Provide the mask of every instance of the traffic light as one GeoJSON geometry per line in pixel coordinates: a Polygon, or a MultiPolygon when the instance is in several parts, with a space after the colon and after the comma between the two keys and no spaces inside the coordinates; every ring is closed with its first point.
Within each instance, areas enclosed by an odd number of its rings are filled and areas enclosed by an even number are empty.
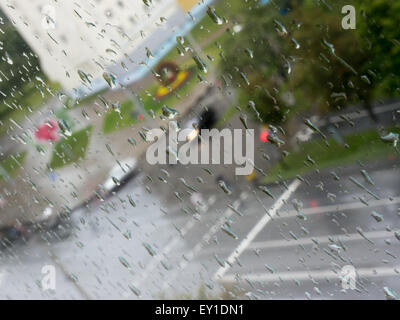
{"type": "Polygon", "coordinates": [[[259,137],[262,142],[268,142],[269,131],[265,130],[264,130],[260,133],[259,137]]]}

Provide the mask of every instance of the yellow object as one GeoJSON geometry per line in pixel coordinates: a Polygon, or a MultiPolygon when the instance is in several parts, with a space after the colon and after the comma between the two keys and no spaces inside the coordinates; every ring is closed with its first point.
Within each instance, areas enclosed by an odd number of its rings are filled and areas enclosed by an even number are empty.
{"type": "Polygon", "coordinates": [[[254,169],[251,174],[247,176],[246,177],[247,180],[250,181],[254,180],[256,176],[256,172],[254,169]]]}
{"type": "Polygon", "coordinates": [[[157,89],[156,96],[157,99],[160,99],[169,94],[183,84],[190,74],[190,72],[188,71],[179,71],[177,75],[175,80],[169,85],[169,87],[162,86],[157,89]]]}
{"type": "Polygon", "coordinates": [[[163,86],[163,87],[158,88],[156,95],[157,97],[161,97],[169,94],[169,90],[168,88],[163,86]]]}
{"type": "Polygon", "coordinates": [[[178,3],[181,8],[186,11],[186,12],[191,10],[199,1],[200,0],[178,0],[178,3]]]}

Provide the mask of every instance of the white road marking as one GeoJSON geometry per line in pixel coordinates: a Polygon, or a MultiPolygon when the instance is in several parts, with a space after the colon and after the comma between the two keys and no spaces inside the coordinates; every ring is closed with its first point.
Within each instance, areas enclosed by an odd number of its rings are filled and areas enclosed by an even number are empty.
{"type": "MultiPolygon", "coordinates": [[[[179,237],[175,237],[169,242],[167,244],[162,251],[157,254],[146,267],[143,272],[139,273],[133,283],[139,288],[147,279],[157,266],[164,256],[168,255],[171,251],[181,240],[182,236],[184,236],[193,228],[196,223],[195,219],[190,219],[181,230],[179,237]]],[[[234,213],[231,209],[227,209],[226,213],[218,221],[210,230],[207,234],[203,236],[202,241],[197,244],[190,252],[185,255],[188,259],[192,259],[201,249],[203,245],[203,242],[207,242],[211,239],[212,235],[219,230],[220,226],[224,223],[226,219],[234,213]]],[[[183,259],[178,266],[182,269],[186,267],[188,262],[183,259]]],[[[233,204],[234,208],[238,208],[240,202],[236,200],[233,204]]]]}
{"type": "MultiPolygon", "coordinates": [[[[332,212],[333,213],[346,210],[351,210],[363,208],[372,208],[387,205],[396,204],[400,203],[400,196],[398,197],[392,197],[393,200],[386,199],[376,200],[372,200],[369,202],[369,206],[367,206],[360,201],[353,202],[349,203],[338,204],[332,205],[322,206],[314,208],[306,208],[301,211],[304,215],[308,215],[326,213],[332,212]]],[[[276,215],[275,220],[284,218],[293,217],[297,215],[297,211],[293,209],[288,211],[282,210],[276,215]]],[[[157,223],[157,226],[160,228],[164,226],[170,226],[170,220],[164,220],[157,223]]],[[[186,217],[174,217],[174,222],[178,223],[186,219],[186,217]]],[[[211,213],[206,216],[204,221],[212,219],[215,217],[215,214],[211,213]]],[[[180,206],[177,206],[177,209],[170,210],[171,212],[180,210],[180,206]]],[[[143,221],[142,224],[151,223],[149,222],[143,221]]],[[[245,215],[250,216],[249,213],[245,215]]]]}
{"type": "MultiPolygon", "coordinates": [[[[300,238],[297,240],[292,239],[286,240],[274,240],[254,242],[249,245],[245,250],[264,249],[269,249],[289,247],[301,245],[311,245],[315,244],[314,240],[321,244],[327,243],[331,242],[330,239],[337,239],[339,236],[343,242],[346,243],[350,241],[365,240],[359,233],[354,233],[352,234],[339,234],[326,236],[314,237],[310,237],[300,238]]],[[[379,231],[365,232],[364,234],[367,238],[372,239],[390,238],[394,237],[394,232],[400,232],[400,228],[399,230],[393,230],[390,232],[385,230],[379,231]]],[[[210,249],[203,251],[202,255],[208,255],[212,253],[220,253],[224,252],[229,251],[229,248],[223,248],[217,251],[210,249]]]]}
{"type": "MultiPolygon", "coordinates": [[[[324,270],[306,271],[282,272],[273,274],[269,273],[250,274],[240,275],[230,274],[223,277],[220,281],[226,283],[235,283],[240,279],[256,282],[261,282],[265,283],[267,282],[305,280],[330,279],[336,279],[341,280],[341,274],[329,269],[324,270]]],[[[398,276],[400,275],[400,266],[395,266],[393,267],[362,268],[356,268],[357,276],[370,278],[375,277],[398,276]]]]}
{"type": "MultiPolygon", "coordinates": [[[[336,212],[344,210],[351,210],[363,208],[370,208],[374,207],[387,205],[400,203],[400,197],[393,197],[392,200],[388,199],[374,200],[369,201],[367,206],[360,201],[349,203],[334,205],[330,205],[312,208],[301,209],[301,211],[305,216],[314,214],[318,214],[330,212],[336,212]]],[[[285,218],[295,216],[299,213],[295,210],[285,211],[280,212],[279,218],[285,218]]]]}
{"type": "MultiPolygon", "coordinates": [[[[209,241],[214,234],[218,232],[227,219],[235,212],[231,209],[227,209],[224,213],[222,217],[218,219],[216,223],[210,228],[209,232],[207,232],[193,249],[186,253],[184,255],[186,259],[182,259],[179,264],[178,270],[170,278],[173,282],[177,276],[177,272],[181,273],[185,269],[189,263],[201,250],[209,241]]],[[[241,201],[237,200],[232,204],[235,209],[239,209],[240,202],[241,201]]],[[[163,290],[167,289],[169,285],[166,281],[163,286],[163,290]]]]}
{"type": "Polygon", "coordinates": [[[265,214],[242,241],[236,249],[232,253],[227,260],[224,267],[220,267],[213,277],[214,281],[220,278],[227,272],[230,267],[234,262],[243,252],[250,244],[271,219],[275,216],[277,212],[297,189],[300,185],[301,181],[297,179],[290,184],[288,188],[278,199],[272,206],[268,213],[265,214]]]}

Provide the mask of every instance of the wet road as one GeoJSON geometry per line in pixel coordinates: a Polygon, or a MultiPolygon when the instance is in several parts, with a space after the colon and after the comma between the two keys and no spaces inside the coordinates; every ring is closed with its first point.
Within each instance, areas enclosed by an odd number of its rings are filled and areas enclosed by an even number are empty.
{"type": "MultiPolygon", "coordinates": [[[[385,299],[385,286],[400,294],[399,234],[400,228],[400,159],[393,157],[370,163],[356,163],[350,166],[315,172],[307,176],[305,181],[291,180],[267,186],[273,198],[257,188],[257,182],[235,175],[233,165],[150,166],[143,160],[139,162],[140,173],[104,202],[98,201],[75,211],[71,217],[71,228],[32,236],[27,243],[17,245],[0,254],[0,298],[41,299],[127,299],[150,298],[215,298],[276,299],[281,298],[308,299],[385,299]],[[353,265],[356,273],[356,289],[344,290],[342,284],[342,267],[353,265]],[[45,266],[55,269],[55,290],[46,288],[45,266]],[[217,185],[221,178],[232,192],[228,195],[217,185]],[[362,175],[361,170],[368,171],[371,182],[362,175]],[[334,170],[338,179],[330,173],[334,170]]],[[[260,156],[262,150],[273,157],[275,147],[257,142],[255,164],[264,168],[267,161],[260,156]]]]}
{"type": "Polygon", "coordinates": [[[222,284],[232,293],[231,298],[247,296],[266,299],[271,298],[385,298],[383,288],[387,286],[398,292],[400,288],[399,276],[400,266],[397,260],[399,249],[395,232],[399,230],[400,187],[398,161],[343,168],[337,171],[340,180],[334,180],[329,171],[307,178],[308,183],[296,180],[287,184],[288,189],[282,186],[269,187],[276,199],[270,198],[260,191],[256,191],[252,185],[241,183],[241,187],[229,196],[216,193],[217,188],[210,188],[209,193],[203,191],[201,198],[205,200],[207,211],[201,215],[202,219],[184,238],[188,247],[179,261],[178,268],[161,288],[177,293],[180,286],[193,289],[202,281],[210,287],[222,284]],[[352,264],[358,273],[357,290],[342,291],[341,268],[352,264]],[[367,170],[376,185],[368,188],[376,197],[372,196],[347,178],[351,176],[366,186],[368,185],[360,172],[361,168],[367,170]],[[227,220],[234,235],[223,231],[220,226],[227,220]],[[383,216],[383,221],[379,222],[370,215],[375,211],[383,216]],[[293,201],[304,208],[298,211],[294,209],[293,201]],[[230,203],[238,210],[233,211],[228,208],[230,203]],[[279,197],[285,197],[285,203],[280,203],[279,197]],[[209,207],[208,202],[214,203],[209,207]]]}
{"type": "Polygon", "coordinates": [[[206,172],[202,166],[143,166],[143,172],[113,196],[102,203],[95,203],[72,214],[73,228],[69,236],[63,239],[46,241],[36,236],[25,245],[17,246],[2,255],[0,271],[1,298],[65,298],[69,299],[120,298],[199,298],[205,292],[211,297],[275,299],[279,298],[356,299],[385,298],[384,286],[400,292],[399,242],[394,233],[400,230],[400,198],[399,159],[348,167],[335,170],[341,180],[335,180],[328,170],[308,176],[305,182],[294,180],[282,185],[268,186],[275,199],[256,189],[252,183],[233,175],[233,167],[210,166],[213,176],[206,172]],[[342,290],[341,269],[347,265],[354,265],[357,273],[356,290],[342,290]],[[50,264],[56,269],[56,290],[41,290],[42,267],[50,264]],[[230,195],[223,192],[216,182],[221,177],[233,191],[230,195]],[[360,172],[361,168],[367,170],[375,185],[369,185],[360,172]],[[349,180],[350,175],[369,189],[369,193],[349,180]],[[375,211],[384,217],[379,223],[371,214],[375,211]],[[221,228],[228,225],[227,232],[221,228]]]}

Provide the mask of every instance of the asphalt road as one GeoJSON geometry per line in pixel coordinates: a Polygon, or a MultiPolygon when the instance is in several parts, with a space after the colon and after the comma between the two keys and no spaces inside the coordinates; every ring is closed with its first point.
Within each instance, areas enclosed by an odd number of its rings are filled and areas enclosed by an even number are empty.
{"type": "Polygon", "coordinates": [[[308,183],[297,180],[269,187],[275,199],[256,189],[254,185],[243,178],[234,178],[231,167],[211,167],[212,176],[199,166],[187,166],[143,167],[143,172],[105,202],[92,204],[90,209],[81,209],[72,216],[73,228],[69,237],[57,240],[50,236],[34,237],[25,245],[19,245],[2,254],[0,272],[0,298],[114,298],[163,298],[201,297],[202,287],[212,297],[275,299],[279,298],[356,299],[385,298],[384,286],[400,292],[398,256],[400,252],[395,232],[400,230],[400,198],[399,160],[356,165],[335,170],[341,180],[335,180],[328,171],[307,176],[308,183]],[[56,291],[40,289],[41,269],[46,265],[54,265],[57,277],[56,291]],[[356,290],[342,290],[341,267],[352,264],[358,273],[356,290]],[[216,183],[221,177],[233,191],[229,196],[216,183]],[[349,180],[350,176],[366,186],[373,196],[349,180]],[[369,185],[361,173],[364,168],[376,185],[369,185]],[[384,216],[379,223],[370,214],[374,211],[384,216]],[[227,233],[220,228],[226,221],[231,226],[227,233]],[[303,208],[296,212],[293,201],[303,208]],[[135,201],[136,208],[130,202],[128,196],[135,201]],[[203,183],[198,182],[197,177],[202,177],[203,183]]]}
{"type": "MultiPolygon", "coordinates": [[[[142,161],[140,165],[140,173],[104,202],[95,202],[74,212],[71,218],[71,228],[35,235],[25,244],[20,244],[0,253],[0,298],[91,299],[187,298],[219,297],[236,299],[275,299],[282,298],[307,299],[385,299],[385,287],[400,293],[399,241],[394,233],[400,230],[400,161],[398,157],[370,163],[359,162],[350,166],[313,173],[306,177],[306,181],[295,180],[268,186],[272,197],[258,189],[255,182],[234,175],[234,165],[151,166],[142,161]],[[344,290],[342,284],[342,267],[353,265],[356,273],[356,288],[344,290]],[[55,290],[46,290],[43,286],[43,267],[49,265],[55,268],[55,290]],[[226,193],[217,183],[223,179],[231,193],[226,193]],[[373,185],[362,175],[361,170],[368,172],[373,185]],[[338,180],[331,175],[332,170],[338,175],[338,180]]],[[[274,152],[269,144],[256,146],[256,151],[274,152]]]]}
{"type": "MultiPolygon", "coordinates": [[[[203,200],[206,206],[205,212],[200,214],[201,219],[184,237],[187,248],[183,253],[179,251],[174,261],[180,267],[170,276],[161,270],[163,278],[167,277],[166,282],[160,287],[176,294],[185,288],[191,292],[203,281],[206,286],[224,284],[232,298],[244,296],[263,298],[347,298],[385,298],[383,288],[387,286],[398,292],[400,288],[398,274],[400,267],[397,258],[399,254],[398,241],[394,233],[399,230],[400,197],[399,164],[398,160],[391,162],[357,165],[337,170],[340,181],[335,180],[328,171],[308,177],[308,184],[296,180],[287,184],[289,190],[282,186],[269,187],[276,199],[270,198],[260,191],[254,192],[254,186],[242,182],[229,197],[219,190],[212,180],[198,198],[203,200]],[[353,265],[358,273],[357,290],[342,291],[341,268],[347,265],[353,265]],[[367,186],[364,176],[359,172],[366,169],[375,185],[369,187],[375,198],[348,179],[352,177],[367,186]],[[237,238],[223,231],[220,226],[225,221],[230,221],[230,228],[237,238]],[[370,215],[374,211],[383,215],[383,221],[378,222],[370,215]],[[276,212],[272,209],[279,207],[279,196],[284,196],[287,200],[276,212]],[[293,200],[304,207],[298,212],[294,209],[293,200]],[[226,207],[230,202],[239,211],[235,212],[226,207]]],[[[182,219],[179,211],[173,224],[182,219]]],[[[186,219],[178,225],[185,225],[186,219]]]]}

